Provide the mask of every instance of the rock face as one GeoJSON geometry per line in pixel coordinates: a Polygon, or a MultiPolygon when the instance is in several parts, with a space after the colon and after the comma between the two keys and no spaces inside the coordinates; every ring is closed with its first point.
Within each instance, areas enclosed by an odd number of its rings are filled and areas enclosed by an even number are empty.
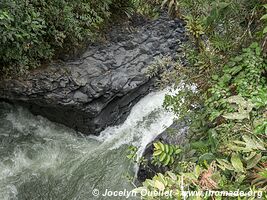
{"type": "Polygon", "coordinates": [[[18,103],[29,108],[32,113],[44,116],[53,121],[63,124],[80,132],[87,134],[97,134],[107,126],[117,124],[125,120],[132,106],[143,96],[149,92],[153,80],[149,79],[146,73],[149,66],[154,60],[156,56],[165,55],[175,56],[175,52],[183,40],[185,40],[182,22],[178,20],[171,20],[166,17],[161,17],[159,19],[147,22],[144,24],[135,26],[133,31],[128,31],[116,28],[109,33],[106,41],[100,44],[93,45],[77,60],[53,65],[42,69],[35,70],[25,77],[15,80],[4,80],[0,82],[0,98],[11,102],[18,103]]]}
{"type": "Polygon", "coordinates": [[[146,146],[145,150],[142,156],[147,161],[145,165],[140,164],[137,174],[137,180],[136,184],[138,185],[143,182],[147,179],[149,179],[153,178],[156,174],[157,173],[164,173],[170,169],[167,167],[160,166],[156,166],[152,164],[153,154],[153,148],[154,150],[153,143],[159,141],[160,141],[165,144],[181,145],[185,144],[188,128],[187,124],[184,122],[175,122],[157,137],[150,143],[146,146]]]}

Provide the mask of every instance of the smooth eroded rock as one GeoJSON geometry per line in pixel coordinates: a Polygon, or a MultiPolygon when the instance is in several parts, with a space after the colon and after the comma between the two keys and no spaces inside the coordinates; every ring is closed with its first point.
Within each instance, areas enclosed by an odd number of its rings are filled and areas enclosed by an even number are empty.
{"type": "Polygon", "coordinates": [[[108,126],[120,123],[126,118],[132,106],[142,97],[149,92],[153,82],[146,74],[147,69],[157,56],[163,55],[168,55],[175,57],[176,50],[185,38],[182,22],[178,20],[171,20],[164,16],[156,20],[150,21],[137,25],[130,31],[118,28],[114,28],[107,36],[107,41],[99,44],[91,45],[85,53],[80,58],[73,61],[52,64],[44,69],[39,69],[32,72],[27,76],[14,80],[2,80],[0,84],[0,98],[11,102],[18,103],[29,108],[29,110],[35,114],[44,116],[53,121],[63,124],[80,132],[87,134],[96,134],[108,126]]]}

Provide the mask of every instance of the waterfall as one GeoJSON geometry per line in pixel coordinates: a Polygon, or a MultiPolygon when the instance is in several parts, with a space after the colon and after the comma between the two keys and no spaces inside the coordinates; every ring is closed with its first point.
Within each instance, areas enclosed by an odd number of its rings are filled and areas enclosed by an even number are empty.
{"type": "Polygon", "coordinates": [[[140,156],[148,143],[152,141],[155,137],[171,125],[174,119],[174,114],[167,111],[162,107],[164,97],[168,90],[153,92],[149,94],[142,99],[133,107],[129,116],[123,124],[106,128],[99,136],[82,136],[63,126],[51,122],[39,116],[34,116],[24,109],[20,107],[14,106],[4,103],[0,103],[0,199],[6,200],[17,199],[22,200],[43,199],[48,200],[52,199],[67,200],[77,199],[81,200],[96,199],[121,199],[118,197],[113,197],[106,198],[102,196],[95,197],[92,194],[93,189],[98,189],[100,193],[106,190],[121,190],[126,189],[130,191],[133,187],[128,177],[133,177],[137,168],[126,158],[128,145],[133,145],[138,147],[138,156],[140,156]]]}

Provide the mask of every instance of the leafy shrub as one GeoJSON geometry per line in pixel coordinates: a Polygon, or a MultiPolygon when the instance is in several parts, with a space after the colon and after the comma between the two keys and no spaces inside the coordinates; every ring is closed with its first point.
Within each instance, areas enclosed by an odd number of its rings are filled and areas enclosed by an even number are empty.
{"type": "Polygon", "coordinates": [[[148,179],[136,191],[149,191],[153,194],[172,192],[172,197],[154,195],[141,197],[146,199],[244,199],[240,197],[201,196],[203,192],[213,190],[255,192],[255,196],[247,197],[250,199],[267,198],[267,156],[266,152],[267,146],[267,80],[266,76],[267,72],[266,51],[266,37],[263,33],[266,25],[264,5],[267,1],[229,0],[222,1],[202,0],[193,1],[183,0],[178,1],[164,0],[164,4],[169,4],[170,10],[178,10],[178,14],[187,22],[187,32],[191,40],[184,47],[184,55],[187,60],[186,66],[179,62],[174,71],[166,75],[169,83],[174,83],[180,90],[174,95],[166,95],[164,106],[173,111],[180,117],[185,117],[191,121],[188,138],[190,143],[181,146],[181,154],[170,167],[170,171],[165,174],[157,174],[154,178],[148,179]],[[182,191],[196,191],[201,195],[189,196],[182,191]],[[191,91],[189,86],[196,86],[197,90],[191,91]]]}
{"type": "Polygon", "coordinates": [[[96,33],[103,23],[109,19],[113,13],[118,13],[118,9],[123,13],[128,13],[130,7],[135,5],[130,1],[105,0],[101,1],[81,0],[2,0],[0,3],[0,33],[1,37],[0,42],[0,69],[2,74],[20,73],[32,68],[39,66],[42,61],[56,57],[60,54],[68,52],[73,49],[78,48],[86,42],[96,38],[96,33]]]}
{"type": "Polygon", "coordinates": [[[160,10],[161,0],[132,0],[132,1],[137,9],[137,12],[145,16],[152,17],[157,17],[159,13],[158,11],[160,10]]]}
{"type": "Polygon", "coordinates": [[[47,25],[45,21],[35,9],[32,5],[27,5],[25,1],[18,2],[14,1],[1,1],[0,6],[1,7],[0,14],[0,33],[1,37],[0,44],[0,59],[1,71],[18,71],[26,69],[30,66],[37,64],[35,59],[43,59],[50,58],[53,52],[48,42],[44,41],[47,25]],[[13,68],[15,66],[10,66],[11,63],[17,66],[23,66],[25,69],[13,68]],[[24,12],[20,12],[23,10],[24,12]]]}
{"type": "MultiPolygon", "coordinates": [[[[190,131],[191,135],[190,150],[194,150],[194,154],[189,157],[183,153],[187,151],[182,148],[182,154],[183,160],[178,159],[172,169],[176,176],[184,179],[184,184],[188,186],[190,190],[197,191],[201,191],[219,189],[226,190],[239,190],[248,191],[253,190],[266,191],[266,185],[267,179],[265,178],[267,157],[266,150],[267,146],[266,133],[266,126],[267,118],[266,114],[267,100],[266,92],[267,80],[265,76],[267,69],[267,63],[263,56],[262,51],[258,43],[252,43],[248,48],[244,48],[237,56],[233,56],[221,70],[211,76],[209,82],[211,86],[206,89],[204,93],[197,92],[196,96],[201,96],[198,106],[190,112],[186,109],[180,110],[185,105],[189,108],[188,102],[192,103],[191,99],[192,97],[191,93],[180,94],[172,96],[167,96],[165,100],[165,106],[169,106],[179,114],[183,112],[189,113],[192,120],[190,131]],[[181,161],[188,164],[192,162],[194,167],[188,171],[180,166],[181,161]],[[185,179],[191,173],[195,174],[197,166],[202,172],[192,179],[193,175],[190,175],[191,179],[185,179]],[[180,98],[190,99],[181,103],[180,98]],[[207,179],[201,181],[204,172],[207,179]],[[211,170],[211,165],[217,170],[211,170]]],[[[181,197],[181,187],[176,194],[181,197]]]]}

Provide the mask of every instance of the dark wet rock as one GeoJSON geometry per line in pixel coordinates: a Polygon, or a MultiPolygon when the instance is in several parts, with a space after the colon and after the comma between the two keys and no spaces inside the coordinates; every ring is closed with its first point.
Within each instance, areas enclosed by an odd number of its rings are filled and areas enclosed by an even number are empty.
{"type": "Polygon", "coordinates": [[[153,143],[159,141],[160,141],[165,144],[181,145],[185,144],[188,131],[188,127],[186,123],[184,122],[179,121],[175,121],[172,125],[163,132],[150,143],[146,146],[145,150],[142,156],[147,161],[145,165],[140,165],[138,170],[137,177],[137,183],[135,184],[139,184],[143,182],[147,179],[150,179],[154,177],[156,173],[164,173],[169,170],[169,169],[170,168],[161,166],[161,167],[153,165],[152,163],[153,153],[153,143]]]}
{"type": "Polygon", "coordinates": [[[88,49],[79,59],[62,63],[55,63],[43,69],[36,70],[30,74],[17,80],[4,80],[0,82],[0,98],[11,102],[18,103],[28,108],[32,113],[46,117],[52,121],[60,123],[86,134],[96,134],[108,126],[117,124],[124,121],[132,106],[142,97],[150,91],[153,80],[148,78],[146,72],[149,66],[154,60],[156,56],[163,55],[168,55],[175,57],[176,51],[183,40],[185,40],[182,22],[178,20],[171,20],[166,17],[162,17],[156,20],[145,22],[144,24],[135,26],[132,30],[121,29],[116,27],[108,34],[105,42],[99,44],[91,45],[88,49]]]}

